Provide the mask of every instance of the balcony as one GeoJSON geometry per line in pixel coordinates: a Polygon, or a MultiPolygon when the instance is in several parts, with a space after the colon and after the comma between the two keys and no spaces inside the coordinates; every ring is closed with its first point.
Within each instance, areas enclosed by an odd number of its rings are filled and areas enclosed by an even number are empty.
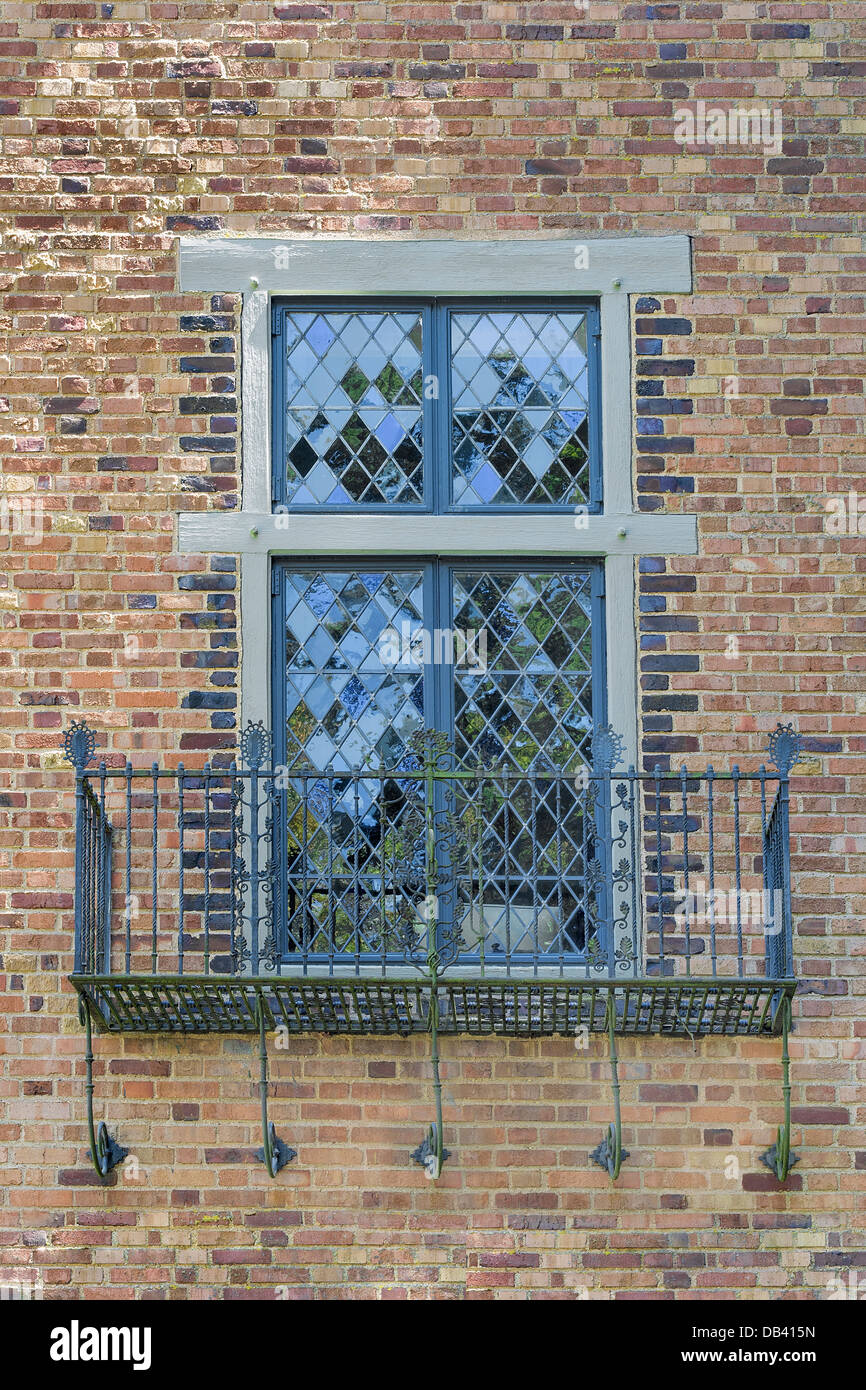
{"type": "Polygon", "coordinates": [[[269,734],[259,725],[243,731],[236,762],[169,768],[94,763],[95,735],[82,723],[65,735],[66,755],[76,768],[75,984],[100,1029],[112,1032],[251,1033],[263,1026],[337,1034],[498,1033],[526,1037],[610,1030],[625,1034],[766,1035],[781,1031],[782,1003],[793,995],[788,808],[790,772],[800,744],[792,728],[779,726],[770,741],[771,771],[619,769],[620,741],[608,728],[594,731],[592,768],[575,773],[541,765],[520,773],[495,767],[457,768],[441,734],[419,736],[402,767],[312,770],[271,766],[269,734]]]}

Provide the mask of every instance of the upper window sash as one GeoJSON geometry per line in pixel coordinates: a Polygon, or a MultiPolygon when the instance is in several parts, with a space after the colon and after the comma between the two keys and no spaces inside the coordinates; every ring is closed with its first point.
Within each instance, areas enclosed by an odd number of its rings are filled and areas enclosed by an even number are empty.
{"type": "Polygon", "coordinates": [[[395,511],[430,514],[601,511],[602,491],[599,313],[595,300],[486,299],[478,301],[349,300],[343,298],[306,303],[278,300],[272,304],[272,486],[274,507],[293,512],[395,511]]]}

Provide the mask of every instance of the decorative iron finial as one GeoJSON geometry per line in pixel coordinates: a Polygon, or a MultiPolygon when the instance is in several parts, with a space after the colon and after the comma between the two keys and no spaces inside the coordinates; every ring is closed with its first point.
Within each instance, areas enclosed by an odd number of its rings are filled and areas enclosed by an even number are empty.
{"type": "Polygon", "coordinates": [[[266,729],[263,721],[248,722],[241,733],[239,739],[239,748],[240,756],[250,769],[257,771],[271,759],[272,741],[270,732],[266,729]]]}
{"type": "Polygon", "coordinates": [[[84,719],[80,721],[74,721],[63,734],[64,756],[76,769],[80,775],[93,757],[96,744],[96,737],[94,732],[87,724],[84,719]]]}
{"type": "Polygon", "coordinates": [[[781,776],[787,776],[791,768],[799,759],[802,748],[802,737],[792,724],[784,725],[779,723],[769,738],[768,749],[769,757],[781,776]]]}
{"type": "Polygon", "coordinates": [[[608,773],[621,762],[625,747],[623,738],[609,725],[596,726],[593,731],[591,745],[593,766],[599,773],[604,774],[608,773]]]}

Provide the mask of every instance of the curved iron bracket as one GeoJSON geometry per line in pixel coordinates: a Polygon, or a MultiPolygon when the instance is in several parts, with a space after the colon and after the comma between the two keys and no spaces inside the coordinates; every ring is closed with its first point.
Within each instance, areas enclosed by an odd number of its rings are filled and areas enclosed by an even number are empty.
{"type": "Polygon", "coordinates": [[[442,1120],[441,1081],[439,1067],[438,1032],[438,1000],[435,970],[431,982],[431,989],[428,1027],[431,1035],[431,1056],[433,1071],[436,1120],[429,1127],[426,1136],[411,1154],[413,1160],[423,1166],[427,1177],[433,1180],[440,1178],[444,1162],[450,1157],[450,1151],[443,1146],[443,1125],[442,1120]]]}
{"type": "Polygon", "coordinates": [[[608,1128],[602,1140],[590,1156],[592,1160],[607,1171],[613,1182],[618,1178],[622,1163],[629,1155],[629,1151],[622,1148],[622,1135],[620,1093],[620,1086],[618,1076],[618,1063],[615,1039],[615,999],[613,990],[609,990],[607,997],[605,1019],[608,1035],[615,1118],[608,1128]]]}
{"type": "Polygon", "coordinates": [[[270,1177],[275,1177],[279,1171],[297,1156],[297,1151],[288,1146],[277,1136],[274,1124],[268,1120],[267,1098],[268,1080],[268,1065],[264,1003],[259,994],[256,1006],[256,1017],[259,1029],[260,1045],[260,1091],[263,1146],[254,1153],[257,1159],[265,1164],[270,1177]]]}
{"type": "Polygon", "coordinates": [[[89,1000],[83,995],[79,995],[78,1009],[80,1022],[85,1029],[86,1037],[85,1061],[86,1065],[86,1087],[89,1145],[91,1160],[96,1171],[104,1179],[130,1152],[116,1142],[109,1132],[105,1122],[101,1122],[96,1130],[93,1112],[93,1094],[94,1090],[93,1073],[92,1025],[89,1000]]]}
{"type": "Polygon", "coordinates": [[[788,1046],[788,1039],[792,1016],[792,1005],[790,995],[784,994],[780,1003],[782,1030],[782,1059],[784,1114],[784,1124],[778,1127],[776,1143],[759,1156],[759,1160],[772,1171],[780,1183],[784,1183],[800,1157],[791,1151],[791,1101],[790,1062],[788,1046]]]}

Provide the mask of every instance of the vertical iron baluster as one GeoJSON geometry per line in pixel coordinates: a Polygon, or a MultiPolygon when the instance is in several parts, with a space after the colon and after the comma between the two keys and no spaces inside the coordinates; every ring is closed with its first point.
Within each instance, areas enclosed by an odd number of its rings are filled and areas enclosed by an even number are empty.
{"type": "Polygon", "coordinates": [[[83,860],[84,868],[82,900],[83,904],[82,920],[84,969],[86,973],[95,973],[95,964],[92,954],[92,925],[91,886],[92,882],[91,841],[92,810],[87,792],[89,783],[83,783],[84,788],[83,843],[83,860]]]}
{"type": "Polygon", "coordinates": [[[110,951],[109,942],[110,920],[110,882],[106,883],[107,874],[110,874],[110,865],[106,855],[106,830],[105,797],[106,769],[105,761],[101,761],[99,768],[100,788],[97,829],[98,863],[97,890],[97,912],[95,922],[98,960],[103,973],[110,974],[110,951]]]}
{"type": "Polygon", "coordinates": [[[353,919],[355,942],[355,958],[356,974],[360,974],[360,902],[359,865],[359,788],[360,768],[355,768],[353,773],[353,919]]]}
{"type": "MultiPolygon", "coordinates": [[[[782,764],[779,769],[779,791],[780,803],[779,807],[780,859],[782,875],[782,897],[783,933],[781,965],[785,979],[793,975],[793,927],[791,893],[790,860],[790,766],[782,764]]],[[[790,1018],[790,998],[786,1007],[790,1018]]]]}
{"type": "Polygon", "coordinates": [[[304,966],[306,971],[309,954],[315,953],[316,929],[317,925],[314,913],[313,897],[310,890],[309,833],[309,774],[305,771],[302,775],[302,895],[304,915],[304,966]]]}
{"type": "Polygon", "coordinates": [[[96,919],[97,877],[96,873],[97,861],[98,825],[95,808],[96,803],[94,796],[90,803],[90,871],[89,875],[90,893],[89,919],[90,923],[90,950],[91,968],[96,973],[99,967],[96,946],[96,919]]]}
{"type": "Polygon", "coordinates": [[[328,868],[327,897],[327,926],[329,966],[329,974],[333,976],[334,964],[336,921],[336,906],[334,894],[334,835],[333,812],[334,786],[334,765],[329,765],[326,773],[328,780],[328,868]]]}
{"type": "Polygon", "coordinates": [[[381,956],[381,972],[384,979],[387,972],[386,958],[387,954],[387,940],[388,934],[386,918],[385,871],[386,838],[385,821],[385,801],[384,794],[385,782],[383,770],[380,763],[381,778],[379,782],[378,795],[379,847],[380,903],[380,934],[381,956]]]}
{"type": "Polygon", "coordinates": [[[661,973],[664,974],[663,966],[665,960],[664,937],[662,860],[661,811],[661,766],[657,763],[654,768],[655,790],[656,849],[657,871],[657,908],[659,943],[659,957],[662,968],[661,973]]]}
{"type": "Polygon", "coordinates": [[[533,768],[530,777],[530,830],[532,850],[532,894],[534,921],[533,928],[533,971],[537,977],[539,962],[539,896],[540,888],[539,884],[537,850],[537,769],[533,768]]]}
{"type": "Polygon", "coordinates": [[[152,973],[157,974],[157,936],[158,930],[157,907],[157,854],[158,832],[158,765],[154,762],[151,769],[152,779],[152,867],[151,876],[152,898],[152,973]]]}
{"type": "Polygon", "coordinates": [[[184,837],[185,833],[184,812],[184,766],[181,762],[177,767],[178,787],[179,864],[179,920],[178,943],[178,973],[182,975],[184,971],[184,936],[185,902],[184,855],[184,837]]]}
{"type": "Polygon", "coordinates": [[[687,769],[682,764],[680,773],[681,789],[683,855],[685,922],[686,975],[690,977],[691,971],[690,963],[691,957],[690,922],[691,915],[688,841],[687,769]]]}
{"type": "Polygon", "coordinates": [[[732,772],[734,803],[734,836],[737,938],[738,962],[738,978],[744,978],[741,900],[741,871],[739,817],[739,780],[740,774],[738,766],[734,765],[732,772]]]}
{"type": "Polygon", "coordinates": [[[763,884],[763,904],[765,959],[765,973],[769,973],[767,966],[769,958],[768,953],[768,937],[773,920],[771,916],[773,905],[770,901],[768,868],[767,823],[766,798],[766,769],[764,763],[759,767],[761,815],[762,878],[763,884]]]}
{"type": "MultiPolygon", "coordinates": [[[[557,915],[559,923],[559,966],[561,975],[564,969],[564,912],[562,882],[561,799],[561,778],[558,773],[554,773],[556,813],[555,818],[555,835],[557,870],[557,915]]],[[[585,945],[588,946],[588,940],[585,939],[585,945]]]]}
{"type": "Polygon", "coordinates": [[[233,760],[229,769],[229,789],[228,806],[230,841],[230,875],[229,892],[230,914],[230,952],[233,972],[238,969],[239,963],[237,948],[238,884],[237,825],[237,804],[238,786],[237,763],[233,760]]]}
{"type": "Polygon", "coordinates": [[[249,769],[250,787],[250,911],[251,937],[251,972],[255,977],[259,972],[259,781],[259,771],[258,764],[255,759],[249,769]]]}
{"type": "Polygon", "coordinates": [[[505,885],[504,883],[505,901],[506,966],[506,973],[510,976],[512,951],[511,948],[510,876],[511,866],[511,855],[509,789],[508,771],[503,770],[502,777],[504,808],[505,885]]]}
{"type": "Polygon", "coordinates": [[[639,970],[638,931],[638,859],[636,818],[638,811],[638,800],[640,786],[634,765],[630,765],[628,771],[630,827],[631,900],[632,929],[631,933],[632,963],[639,970]]]}
{"type": "Polygon", "coordinates": [[[85,865],[86,809],[83,773],[80,766],[76,766],[75,779],[75,877],[74,900],[74,967],[75,973],[85,973],[87,969],[84,926],[86,913],[85,876],[85,865]]]}
{"type": "Polygon", "coordinates": [[[211,762],[206,762],[204,769],[204,902],[203,906],[204,918],[204,971],[205,975],[209,974],[210,941],[209,936],[210,892],[210,808],[211,786],[211,762]]]}
{"type": "Polygon", "coordinates": [[[708,765],[706,773],[708,788],[709,855],[709,891],[708,908],[710,925],[712,974],[717,974],[716,929],[714,889],[715,891],[714,852],[714,770],[712,765],[708,765]]]}
{"type": "Polygon", "coordinates": [[[483,911],[483,872],[482,859],[483,851],[482,836],[484,793],[484,779],[480,776],[476,783],[475,799],[477,803],[476,812],[471,823],[469,842],[470,902],[469,929],[471,938],[473,920],[478,923],[479,970],[482,977],[485,971],[486,934],[483,911]],[[477,879],[473,875],[472,855],[473,843],[472,838],[473,832],[476,855],[477,879]]]}
{"type": "Polygon", "coordinates": [[[125,973],[129,975],[131,968],[131,927],[132,909],[131,886],[131,836],[132,766],[128,759],[125,766],[125,833],[126,837],[125,858],[125,973]]]}

